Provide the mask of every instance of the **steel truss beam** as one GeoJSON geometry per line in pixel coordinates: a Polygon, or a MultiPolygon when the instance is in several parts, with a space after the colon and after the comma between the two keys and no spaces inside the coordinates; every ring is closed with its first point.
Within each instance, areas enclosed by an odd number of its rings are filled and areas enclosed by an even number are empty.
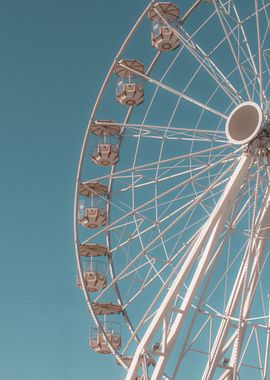
{"type": "Polygon", "coordinates": [[[241,187],[244,179],[248,171],[252,158],[251,153],[244,153],[241,157],[238,164],[217,204],[211,214],[195,241],[191,250],[159,308],[138,346],[127,374],[126,380],[135,380],[138,374],[140,358],[146,353],[151,351],[149,347],[158,331],[162,330],[162,337],[161,350],[151,378],[153,380],[158,380],[162,377],[167,362],[173,349],[180,331],[187,316],[190,307],[199,287],[200,286],[209,267],[210,261],[213,266],[214,260],[213,256],[215,249],[241,187]],[[180,311],[176,316],[170,327],[168,326],[169,314],[172,310],[175,301],[187,277],[191,271],[200,254],[200,258],[198,264],[189,287],[180,307],[180,311]]]}
{"type": "Polygon", "coordinates": [[[227,376],[222,375],[219,379],[229,380],[233,379],[237,370],[239,354],[243,346],[246,330],[248,325],[245,321],[249,316],[260,275],[267,243],[267,238],[269,231],[270,209],[270,191],[269,187],[266,194],[255,224],[255,236],[251,239],[247,248],[245,258],[243,260],[226,308],[225,314],[228,318],[221,321],[219,329],[216,338],[209,356],[209,360],[203,376],[201,380],[208,380],[212,379],[216,368],[222,357],[233,343],[233,348],[230,360],[227,366],[232,369],[227,373],[227,376]],[[238,329],[229,340],[230,345],[226,340],[232,327],[230,317],[232,317],[240,303],[243,292],[248,266],[249,262],[251,268],[242,310],[241,320],[238,329]]]}

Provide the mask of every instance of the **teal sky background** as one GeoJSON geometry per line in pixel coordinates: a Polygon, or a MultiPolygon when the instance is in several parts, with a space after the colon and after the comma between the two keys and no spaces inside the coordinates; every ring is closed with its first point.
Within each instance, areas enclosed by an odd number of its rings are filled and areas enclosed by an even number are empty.
{"type": "MultiPolygon", "coordinates": [[[[73,241],[73,202],[76,172],[84,134],[92,108],[105,76],[121,44],[149,1],[119,0],[114,1],[102,0],[0,0],[0,44],[1,48],[0,69],[0,120],[1,124],[0,159],[2,185],[1,190],[1,256],[0,295],[1,299],[0,320],[0,380],[103,380],[119,379],[124,372],[116,365],[113,357],[93,354],[88,347],[88,333],[91,322],[82,293],[75,285],[76,269],[73,241]]],[[[134,47],[142,53],[141,45],[134,47]]]]}
{"type": "Polygon", "coordinates": [[[120,377],[121,369],[116,368],[113,359],[91,354],[88,348],[88,330],[90,320],[81,292],[75,287],[75,258],[73,246],[73,198],[77,165],[82,142],[89,116],[99,89],[110,65],[124,38],[140,14],[145,5],[143,1],[67,0],[1,0],[0,25],[1,55],[0,66],[1,100],[0,104],[1,136],[0,144],[1,180],[1,258],[0,295],[1,299],[0,324],[0,379],[5,380],[95,380],[120,377]]]}

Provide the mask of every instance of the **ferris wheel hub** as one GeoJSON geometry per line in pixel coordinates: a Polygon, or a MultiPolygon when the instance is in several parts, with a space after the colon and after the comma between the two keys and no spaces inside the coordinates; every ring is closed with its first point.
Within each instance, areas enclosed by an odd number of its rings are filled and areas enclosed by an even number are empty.
{"type": "Polygon", "coordinates": [[[238,145],[242,145],[250,142],[257,137],[262,128],[263,120],[263,112],[259,105],[254,102],[249,101],[240,104],[232,111],[227,120],[226,125],[226,135],[229,141],[234,144],[238,145]]]}

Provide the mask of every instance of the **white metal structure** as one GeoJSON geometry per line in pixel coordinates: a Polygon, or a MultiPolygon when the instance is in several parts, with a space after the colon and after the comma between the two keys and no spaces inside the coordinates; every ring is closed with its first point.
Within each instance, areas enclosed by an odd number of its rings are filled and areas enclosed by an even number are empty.
{"type": "Polygon", "coordinates": [[[134,25],[115,58],[97,98],[85,136],[78,168],[74,212],[74,229],[78,276],[77,283],[82,289],[93,323],[88,345],[98,354],[112,354],[122,369],[125,380],[213,380],[270,380],[269,359],[270,325],[269,299],[270,289],[269,241],[270,215],[270,0],[180,0],[173,2],[160,2],[152,0],[134,25]],[[99,270],[96,262],[100,262],[107,269],[99,270]]]}

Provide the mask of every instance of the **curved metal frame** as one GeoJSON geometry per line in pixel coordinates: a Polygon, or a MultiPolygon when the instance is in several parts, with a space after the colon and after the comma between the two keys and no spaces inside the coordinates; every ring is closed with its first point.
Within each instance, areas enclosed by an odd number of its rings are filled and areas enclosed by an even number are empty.
{"type": "MultiPolygon", "coordinates": [[[[127,379],[132,380],[137,376],[138,365],[140,357],[146,353],[150,356],[152,354],[147,351],[148,344],[155,331],[155,327],[150,324],[148,339],[146,334],[141,342],[137,335],[125,309],[123,314],[130,331],[133,336],[137,341],[139,345],[129,370],[126,364],[117,351],[112,346],[92,306],[91,298],[87,292],[86,289],[82,272],[81,259],[79,248],[77,212],[78,212],[78,189],[80,182],[81,172],[89,137],[90,126],[94,119],[102,98],[112,74],[115,66],[124,52],[129,42],[143,20],[146,16],[148,11],[158,0],[152,0],[146,8],[130,32],[119,51],[105,79],[98,96],[92,112],[86,132],[79,162],[76,183],[74,209],[74,227],[75,245],[77,264],[79,275],[82,285],[85,299],[89,310],[97,326],[103,334],[111,351],[116,356],[117,360],[128,372],[127,379]]],[[[185,46],[189,48],[196,59],[201,62],[201,66],[209,72],[209,67],[205,64],[206,56],[201,50],[198,54],[197,48],[189,44],[189,41],[176,31],[184,42],[185,46]],[[204,57],[202,61],[200,54],[204,57]]],[[[142,76],[144,79],[157,85],[157,87],[166,88],[166,90],[171,91],[169,87],[164,85],[162,82],[155,81],[149,76],[152,69],[155,65],[161,53],[159,51],[145,74],[135,73],[142,76]]],[[[124,306],[118,287],[111,254],[108,255],[109,261],[110,272],[119,305],[124,306]]],[[[163,375],[167,378],[164,374],[164,367],[166,362],[165,357],[161,355],[156,364],[152,379],[159,379],[163,375]]],[[[113,185],[113,176],[115,169],[115,164],[111,170],[111,174],[108,189],[107,202],[108,224],[111,225],[110,218],[111,196],[113,185]]],[[[216,71],[215,79],[219,87],[225,85],[227,78],[222,76],[213,62],[211,62],[212,68],[216,71]]],[[[241,99],[240,93],[229,86],[225,89],[227,94],[231,99],[233,104],[237,104],[234,97],[237,94],[238,99],[241,99]]],[[[120,147],[124,136],[125,127],[128,123],[132,112],[132,107],[128,111],[124,121],[119,145],[120,147]]],[[[262,64],[260,59],[260,66],[258,78],[260,82],[260,93],[262,100],[265,96],[262,85],[262,64]]],[[[162,312],[160,318],[156,315],[153,321],[153,325],[157,319],[162,322],[166,327],[167,322],[164,318],[166,311],[166,306],[162,312]]],[[[206,110],[217,114],[216,110],[213,109],[206,104],[196,102],[197,105],[203,108],[202,113],[206,110]]],[[[200,0],[194,3],[189,12],[187,17],[203,2],[200,0]]],[[[111,248],[110,237],[110,232],[107,228],[106,233],[106,241],[110,252],[111,248]]],[[[168,348],[170,337],[165,336],[163,339],[163,346],[164,350],[168,348]]],[[[189,101],[189,97],[184,93],[178,92],[176,95],[189,101]]],[[[214,2],[216,13],[223,22],[218,5],[214,2]]],[[[256,16],[258,20],[259,11],[258,0],[256,0],[256,16]]],[[[244,79],[242,78],[246,92],[250,98],[248,87],[244,79]]],[[[230,40],[230,36],[225,27],[222,23],[227,39],[230,40]]],[[[217,113],[221,118],[227,118],[225,114],[217,113]]],[[[148,379],[147,369],[144,376],[148,379]]],[[[178,326],[174,331],[177,336],[178,326]]],[[[182,283],[180,280],[180,285],[178,284],[177,288],[178,290],[182,283]]],[[[167,298],[171,300],[170,292],[167,298]]],[[[211,377],[205,377],[205,380],[211,379],[211,377]]],[[[197,101],[191,98],[192,103],[197,101]]],[[[261,58],[261,54],[259,50],[259,58],[261,58]]],[[[183,314],[179,315],[179,321],[183,314]]],[[[244,164],[247,170],[247,163],[244,164]]],[[[257,27],[260,22],[257,21],[257,27]]],[[[191,303],[188,303],[189,308],[191,303]]],[[[251,162],[247,160],[245,162],[251,162]]]]}
{"type": "MultiPolygon", "coordinates": [[[[110,68],[99,93],[91,115],[85,135],[77,171],[75,192],[74,211],[74,240],[78,272],[82,286],[86,303],[95,323],[103,334],[111,351],[124,368],[127,369],[126,364],[112,346],[106,335],[102,325],[96,315],[89,295],[86,289],[82,271],[81,259],[80,255],[78,235],[78,200],[79,194],[78,189],[80,184],[81,172],[89,137],[91,124],[93,122],[103,94],[113,73],[114,68],[116,63],[124,52],[131,38],[147,14],[151,6],[158,0],[152,0],[146,8],[128,35],[122,46],[119,50],[113,63],[110,68]]],[[[123,305],[117,283],[115,283],[115,289],[118,301],[121,306],[123,305]]],[[[113,279],[115,277],[113,263],[109,255],[110,272],[113,279]]],[[[131,331],[134,332],[133,328],[126,312],[122,312],[131,331]]],[[[107,202],[107,206],[108,220],[110,220],[110,202],[107,202]]],[[[109,250],[110,252],[110,241],[109,232],[107,232],[107,238],[106,238],[109,250]]],[[[108,188],[108,194],[110,194],[112,189],[112,181],[110,181],[108,188]]],[[[127,112],[126,121],[127,122],[133,109],[131,109],[127,112]]],[[[114,165],[112,168],[112,174],[114,170],[114,165]]],[[[110,200],[109,195],[107,196],[108,200],[110,200]]]]}

